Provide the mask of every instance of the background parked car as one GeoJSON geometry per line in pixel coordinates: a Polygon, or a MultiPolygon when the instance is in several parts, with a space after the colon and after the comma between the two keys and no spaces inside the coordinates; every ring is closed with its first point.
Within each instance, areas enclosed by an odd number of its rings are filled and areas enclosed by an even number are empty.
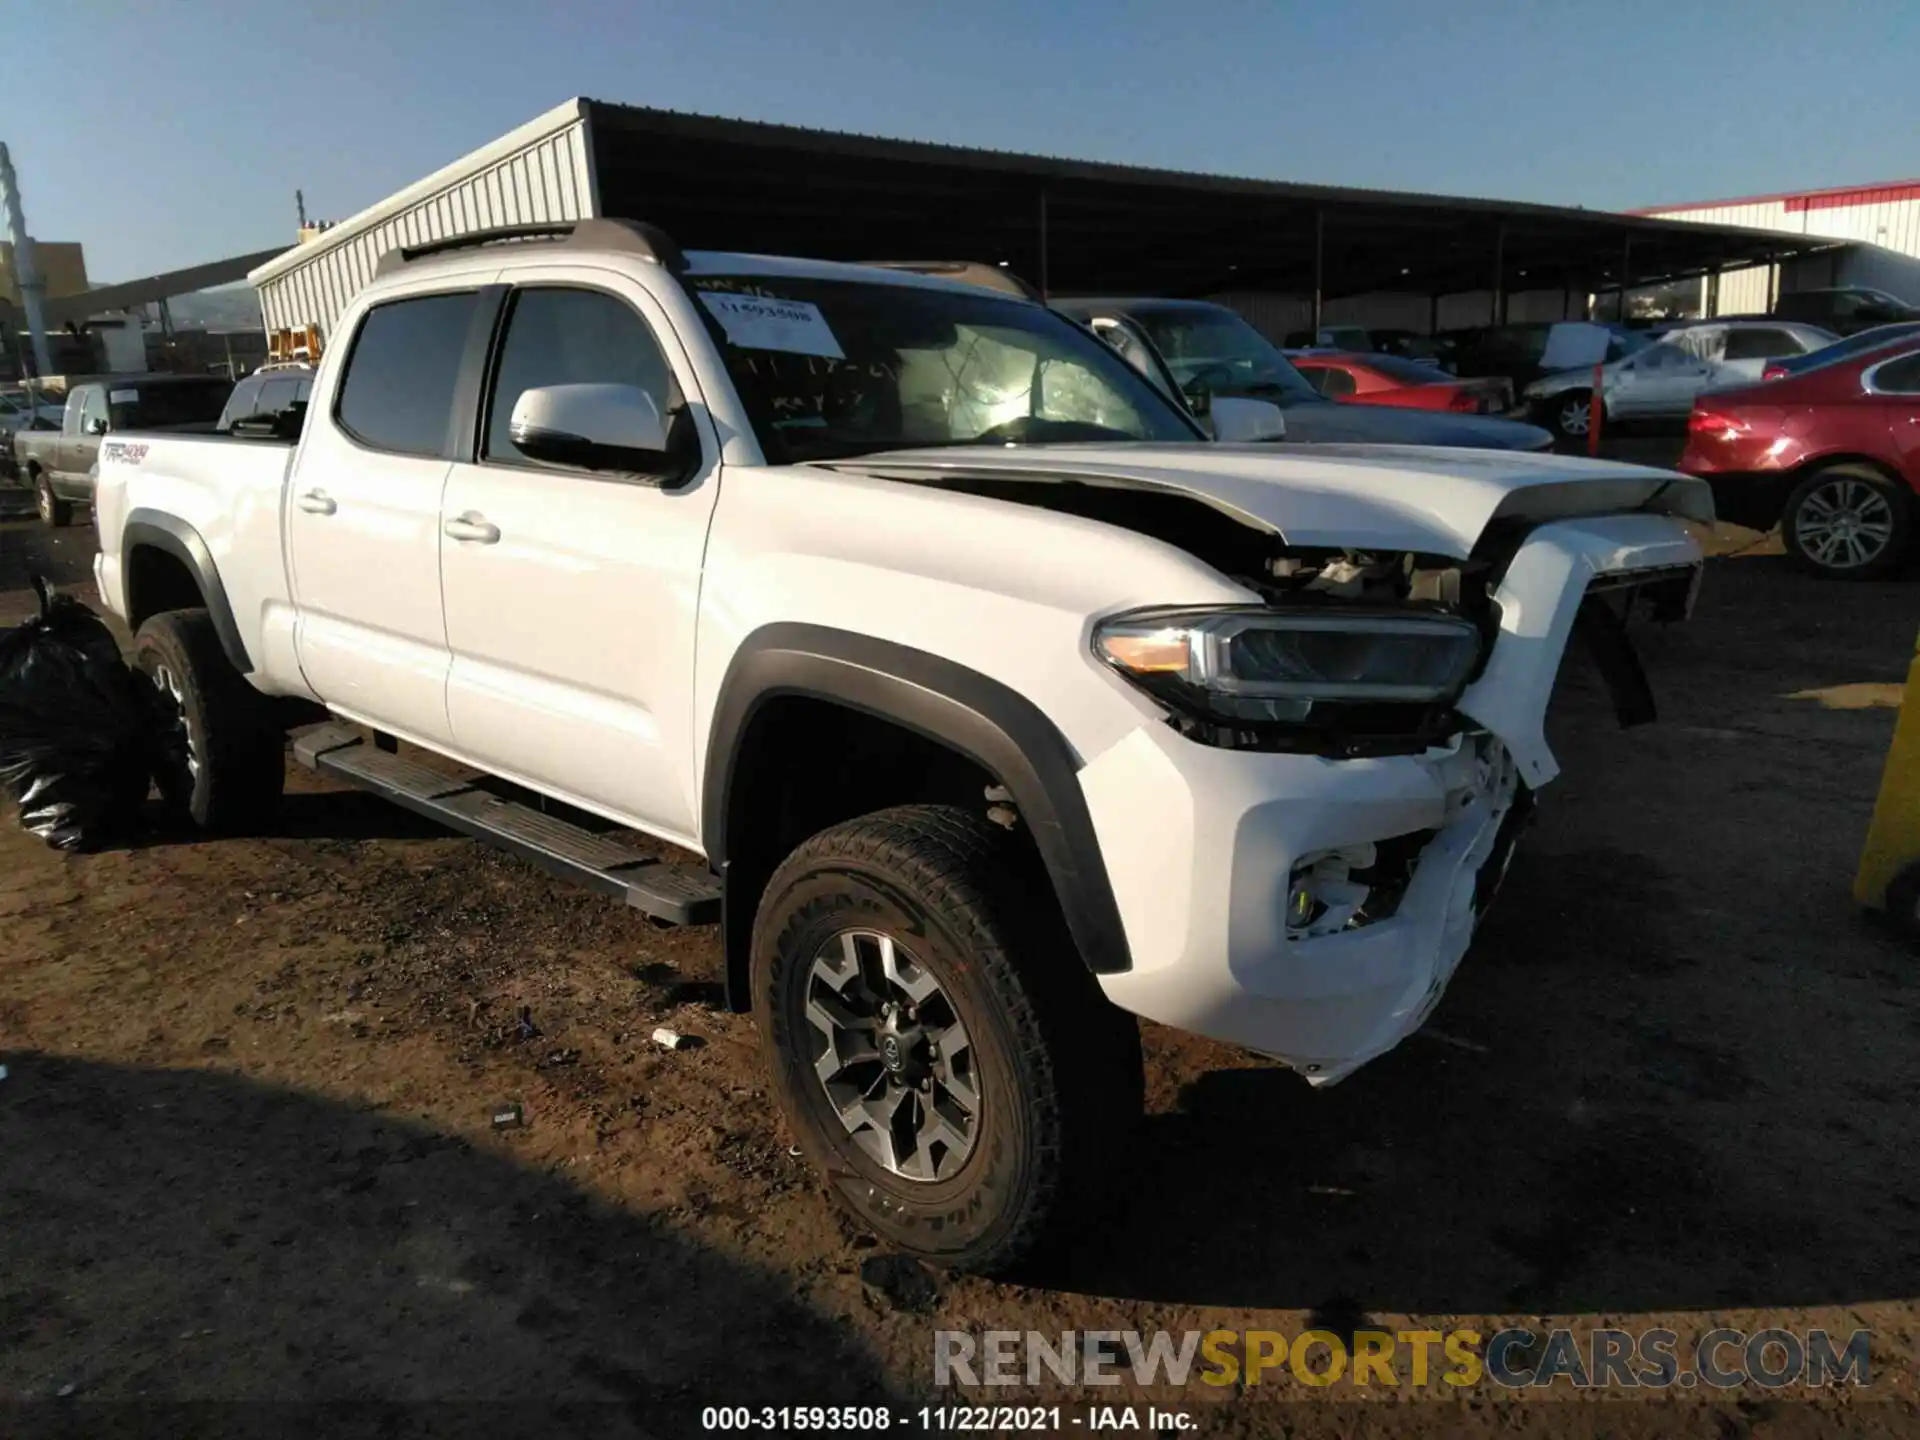
{"type": "Polygon", "coordinates": [[[1297,370],[1325,397],[1345,402],[1447,411],[1476,415],[1503,415],[1512,408],[1512,386],[1506,379],[1495,377],[1461,379],[1429,363],[1381,353],[1365,354],[1316,350],[1288,355],[1297,370]]]}
{"type": "Polygon", "coordinates": [[[1287,442],[1402,444],[1533,450],[1550,448],[1552,438],[1537,426],[1488,416],[1412,411],[1385,406],[1341,405],[1328,400],[1291,364],[1286,355],[1231,309],[1208,301],[1128,298],[1055,300],[1053,308],[1089,326],[1150,380],[1200,413],[1214,395],[1268,400],[1283,409],[1287,442]]]}
{"type": "Polygon", "coordinates": [[[1920,336],[1920,320],[1888,324],[1857,332],[1809,354],[1772,359],[1766,363],[1761,378],[1771,380],[1802,372],[1815,366],[1833,363],[1875,350],[1899,344],[1910,337],[1920,336]]]}
{"type": "MultiPolygon", "coordinates": [[[[1808,325],[1774,321],[1715,321],[1677,327],[1656,341],[1602,366],[1602,414],[1608,419],[1641,421],[1685,418],[1703,390],[1759,381],[1768,360],[1811,353],[1833,342],[1833,333],[1808,325]]],[[[1591,425],[1592,368],[1584,367],[1545,376],[1527,387],[1525,396],[1533,415],[1563,441],[1585,438],[1591,425]]]]}
{"type": "Polygon", "coordinates": [[[71,524],[73,505],[92,503],[96,462],[102,438],[114,430],[158,430],[211,432],[234,383],[205,375],[139,374],[103,377],[70,387],[58,430],[27,430],[14,435],[13,446],[21,477],[36,493],[40,517],[50,528],[71,524]]]}
{"type": "Polygon", "coordinates": [[[1881,324],[1920,319],[1920,309],[1886,292],[1868,287],[1841,287],[1784,293],[1777,298],[1773,312],[1776,318],[1816,324],[1839,335],[1849,335],[1881,324]]]}
{"type": "Polygon", "coordinates": [[[1498,377],[1507,379],[1518,393],[1532,382],[1571,363],[1591,364],[1594,360],[1617,361],[1652,342],[1647,335],[1624,325],[1584,321],[1562,321],[1506,325],[1445,332],[1438,338],[1449,345],[1453,372],[1464,377],[1498,377]],[[1571,354],[1578,357],[1571,361],[1562,357],[1571,354]]]}
{"type": "Polygon", "coordinates": [[[1289,332],[1282,348],[1286,350],[1336,350],[1348,353],[1392,355],[1432,363],[1446,370],[1452,370],[1451,345],[1445,338],[1399,328],[1389,328],[1330,325],[1318,329],[1289,332]]]}
{"type": "Polygon", "coordinates": [[[300,363],[264,366],[236,384],[218,418],[215,428],[218,433],[231,434],[237,421],[277,419],[308,400],[312,388],[314,368],[300,363]]]}
{"type": "Polygon", "coordinates": [[[0,473],[15,474],[18,468],[14,453],[13,436],[18,432],[32,430],[58,430],[62,416],[62,405],[39,401],[23,387],[0,389],[0,473]]]}
{"type": "Polygon", "coordinates": [[[1289,332],[1284,341],[1284,349],[1328,348],[1352,352],[1371,352],[1376,348],[1373,335],[1364,327],[1347,325],[1324,325],[1315,330],[1304,330],[1289,332]]]}
{"type": "Polygon", "coordinates": [[[1710,480],[1718,515],[1734,523],[1763,529],[1780,522],[1787,551],[1804,567],[1825,577],[1863,579],[1890,575],[1912,553],[1920,473],[1920,341],[1887,350],[1875,350],[1773,381],[1699,397],[1690,417],[1681,470],[1710,480]]]}

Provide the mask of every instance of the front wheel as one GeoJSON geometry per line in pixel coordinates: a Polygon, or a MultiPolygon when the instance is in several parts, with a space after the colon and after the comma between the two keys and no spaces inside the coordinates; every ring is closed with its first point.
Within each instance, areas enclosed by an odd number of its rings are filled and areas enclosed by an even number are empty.
{"type": "Polygon", "coordinates": [[[274,723],[271,703],[252,688],[227,657],[208,611],[200,609],[164,612],[147,619],[135,637],[133,665],[152,684],[157,720],[155,779],[165,804],[207,833],[236,833],[260,828],[276,810],[284,787],[284,734],[274,723]]]}
{"type": "Polygon", "coordinates": [[[1546,419],[1557,441],[1563,443],[1584,442],[1588,437],[1592,423],[1593,401],[1591,391],[1583,390],[1564,392],[1548,401],[1546,419]]]}
{"type": "Polygon", "coordinates": [[[984,1272],[1003,1272],[1029,1253],[1110,1152],[1110,1143],[1142,1106],[1138,1028],[1101,995],[1045,898],[1024,883],[1009,834],[964,809],[915,805],[879,812],[830,828],[803,844],[772,876],[756,915],[752,965],[753,1007],[775,1071],[775,1095],[802,1148],[825,1172],[834,1195],[862,1224],[898,1247],[941,1265],[984,1272]]]}
{"type": "Polygon", "coordinates": [[[1912,544],[1914,498],[1910,492],[1866,466],[1836,465],[1817,472],[1799,484],[1788,498],[1782,516],[1782,536],[1787,551],[1803,568],[1829,579],[1878,579],[1892,574],[1901,566],[1912,544]]]}

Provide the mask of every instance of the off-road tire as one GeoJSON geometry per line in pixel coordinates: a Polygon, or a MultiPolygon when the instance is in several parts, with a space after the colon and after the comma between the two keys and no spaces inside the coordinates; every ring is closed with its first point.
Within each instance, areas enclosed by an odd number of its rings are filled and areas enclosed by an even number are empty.
{"type": "Polygon", "coordinates": [[[1816,470],[1794,488],[1783,507],[1780,524],[1784,548],[1793,561],[1805,571],[1828,579],[1871,580],[1887,578],[1900,570],[1913,550],[1917,503],[1912,491],[1867,465],[1836,464],[1816,470]],[[1865,563],[1844,566],[1825,563],[1807,549],[1800,532],[1801,509],[1816,492],[1839,482],[1850,482],[1867,488],[1886,502],[1892,532],[1878,555],[1865,563]]]}
{"type": "Polygon", "coordinates": [[[206,609],[167,611],[147,619],[135,637],[133,665],[155,689],[156,713],[164,742],[167,723],[184,717],[185,737],[197,761],[197,774],[168,759],[171,750],[163,743],[155,779],[168,810],[197,829],[212,834],[248,833],[262,828],[276,812],[285,782],[284,733],[275,723],[271,701],[254,690],[229,661],[206,609]],[[170,676],[180,690],[177,708],[162,681],[170,676]]]}
{"type": "Polygon", "coordinates": [[[50,528],[66,528],[73,523],[73,503],[61,499],[54,492],[49,478],[42,471],[32,470],[29,476],[35,490],[37,512],[43,524],[50,528]]]}
{"type": "Polygon", "coordinates": [[[834,826],[807,840],[778,868],[763,893],[753,932],[751,982],[754,1013],[772,1066],[776,1099],[804,1153],[825,1173],[830,1191],[858,1222],[892,1245],[941,1266],[999,1274],[1019,1264],[1089,1190],[1142,1108],[1144,1091],[1138,1029],[1132,1017],[1108,1003],[1072,945],[1046,881],[1009,833],[958,807],[921,805],[884,810],[834,826]],[[809,967],[829,940],[850,928],[895,936],[939,983],[971,1037],[980,1103],[973,1149],[949,1179],[913,1180],[889,1172],[848,1137],[814,1071],[805,1015],[809,967]]]}

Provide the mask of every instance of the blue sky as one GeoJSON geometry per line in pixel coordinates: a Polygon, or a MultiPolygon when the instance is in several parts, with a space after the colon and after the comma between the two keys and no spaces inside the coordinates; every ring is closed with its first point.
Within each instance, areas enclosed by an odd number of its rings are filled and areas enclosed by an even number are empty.
{"type": "Polygon", "coordinates": [[[218,0],[61,0],[19,10],[7,31],[18,56],[1,111],[36,237],[84,242],[95,281],[121,280],[291,241],[296,186],[316,216],[341,219],[572,95],[912,138],[1282,179],[1482,195],[1613,208],[1920,175],[1920,7],[1909,0],[1813,7],[1796,0],[1308,0],[1032,0],[725,0],[524,4],[498,0],[225,4],[218,0]]]}

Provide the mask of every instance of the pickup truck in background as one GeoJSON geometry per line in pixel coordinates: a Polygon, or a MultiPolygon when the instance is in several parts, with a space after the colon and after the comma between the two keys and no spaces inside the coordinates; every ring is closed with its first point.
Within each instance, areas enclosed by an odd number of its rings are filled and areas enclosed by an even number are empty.
{"type": "Polygon", "coordinates": [[[232,381],[209,376],[166,374],[137,374],[96,378],[69,387],[58,430],[25,429],[14,433],[12,443],[17,474],[36,494],[37,510],[44,525],[61,528],[72,523],[74,505],[92,503],[96,461],[103,437],[112,432],[133,429],[159,433],[212,432],[232,387],[232,381]]]}
{"type": "Polygon", "coordinates": [[[100,448],[97,579],[171,719],[161,792],[208,832],[267,825],[282,790],[288,705],[332,712],[293,735],[294,760],[497,844],[671,924],[718,921],[728,1002],[754,1014],[785,1120],[842,1205],[894,1245],[945,1265],[1000,1271],[1101,1202],[1111,1156],[1144,1104],[1138,1015],[1272,1055],[1318,1086],[1342,1079],[1422,1025],[1461,962],[1536,795],[1558,771],[1541,723],[1572,630],[1598,648],[1624,720],[1649,705],[1619,614],[1630,601],[1670,620],[1690,611],[1702,557],[1680,520],[1713,517],[1706,484],[1674,473],[1538,453],[1264,445],[1279,416],[1255,398],[1215,407],[1216,437],[1087,329],[1026,298],[906,270],[683,251],[651,226],[596,220],[476,234],[392,253],[344,313],[303,405],[227,438],[112,433],[100,448]],[[665,861],[633,831],[685,853],[665,861]]]}

